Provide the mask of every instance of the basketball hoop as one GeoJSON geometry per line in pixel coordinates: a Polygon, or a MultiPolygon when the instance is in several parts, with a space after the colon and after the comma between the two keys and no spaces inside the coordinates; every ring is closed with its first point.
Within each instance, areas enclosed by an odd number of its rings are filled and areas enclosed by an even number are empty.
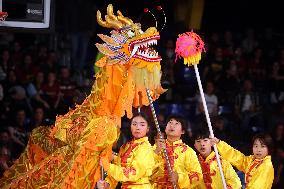
{"type": "Polygon", "coordinates": [[[1,23],[3,21],[5,21],[6,17],[7,19],[8,13],[6,12],[0,12],[0,19],[1,23]]]}

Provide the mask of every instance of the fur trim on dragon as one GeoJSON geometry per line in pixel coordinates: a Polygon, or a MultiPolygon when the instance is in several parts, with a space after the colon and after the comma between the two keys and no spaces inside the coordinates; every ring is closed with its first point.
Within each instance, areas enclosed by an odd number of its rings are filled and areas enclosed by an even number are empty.
{"type": "Polygon", "coordinates": [[[136,107],[149,105],[145,87],[149,89],[154,100],[158,98],[160,94],[165,91],[160,84],[161,73],[160,64],[161,59],[158,54],[151,46],[156,44],[160,37],[156,28],[148,28],[144,33],[141,29],[140,24],[134,23],[131,19],[124,17],[120,11],[117,11],[117,15],[114,14],[112,5],[108,5],[105,20],[102,19],[100,11],[97,12],[97,21],[102,27],[113,28],[110,36],[99,34],[104,43],[95,45],[104,56],[95,63],[100,68],[95,77],[95,81],[90,94],[81,105],[76,105],[76,107],[64,115],[57,116],[55,125],[48,127],[39,127],[33,130],[26,148],[20,157],[11,168],[6,171],[0,181],[0,188],[7,189],[18,188],[60,188],[65,189],[90,188],[94,188],[96,183],[100,178],[100,171],[99,160],[101,156],[111,157],[112,146],[118,138],[121,124],[121,119],[126,113],[128,118],[132,118],[132,108],[136,107]]]}

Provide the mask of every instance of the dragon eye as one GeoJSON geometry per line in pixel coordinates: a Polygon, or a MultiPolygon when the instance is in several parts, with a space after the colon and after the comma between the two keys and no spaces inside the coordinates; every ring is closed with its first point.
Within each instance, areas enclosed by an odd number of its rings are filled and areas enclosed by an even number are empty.
{"type": "Polygon", "coordinates": [[[129,30],[127,33],[128,36],[131,37],[135,36],[135,34],[133,30],[129,30]]]}

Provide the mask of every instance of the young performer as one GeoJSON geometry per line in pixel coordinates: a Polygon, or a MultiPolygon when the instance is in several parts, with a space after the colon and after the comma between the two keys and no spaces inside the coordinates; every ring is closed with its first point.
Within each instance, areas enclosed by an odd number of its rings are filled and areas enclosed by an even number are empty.
{"type": "Polygon", "coordinates": [[[239,151],[230,146],[226,143],[216,138],[212,139],[212,142],[217,144],[218,149],[223,158],[229,161],[232,165],[236,166],[236,168],[245,173],[246,189],[254,189],[258,188],[265,189],[271,189],[274,177],[274,169],[271,161],[272,139],[270,135],[266,134],[258,134],[253,137],[252,142],[252,149],[253,155],[246,156],[239,151]]]}
{"type": "MultiPolygon", "coordinates": [[[[203,181],[199,187],[199,188],[210,189],[222,189],[223,187],[220,173],[217,162],[215,153],[212,149],[211,140],[210,142],[209,135],[210,135],[208,130],[204,128],[199,130],[195,132],[194,137],[194,141],[195,141],[194,145],[196,149],[199,153],[198,158],[202,169],[203,177],[203,181]]],[[[221,162],[224,175],[227,186],[228,189],[240,189],[241,187],[241,182],[239,178],[233,168],[229,162],[223,159],[222,158],[221,162]]]]}
{"type": "Polygon", "coordinates": [[[153,187],[157,189],[169,189],[173,188],[173,181],[177,186],[179,188],[193,188],[198,185],[202,178],[201,169],[196,154],[193,149],[188,146],[182,142],[181,137],[186,131],[186,127],[185,120],[181,116],[175,115],[171,115],[167,120],[167,124],[165,130],[166,136],[166,140],[158,139],[157,138],[156,143],[154,146],[155,156],[155,160],[157,167],[154,171],[153,175],[150,177],[153,182],[153,187]],[[172,169],[172,174],[169,174],[167,167],[167,163],[164,156],[162,152],[162,147],[166,147],[168,155],[172,169]]]}
{"type": "Polygon", "coordinates": [[[123,145],[120,149],[118,156],[114,158],[114,162],[110,163],[105,159],[101,159],[101,163],[104,169],[108,175],[105,181],[103,180],[98,181],[97,185],[99,189],[104,189],[109,188],[114,189],[119,181],[122,183],[122,189],[129,189],[127,188],[136,189],[151,189],[152,187],[149,181],[149,178],[155,165],[154,158],[154,153],[151,145],[148,140],[147,134],[149,130],[148,122],[143,114],[138,114],[132,118],[131,125],[131,132],[134,139],[123,145]]]}

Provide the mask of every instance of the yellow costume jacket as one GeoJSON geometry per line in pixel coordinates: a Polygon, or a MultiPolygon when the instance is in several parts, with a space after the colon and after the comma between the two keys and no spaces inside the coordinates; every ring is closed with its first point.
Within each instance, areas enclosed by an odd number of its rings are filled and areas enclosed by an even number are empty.
{"type": "Polygon", "coordinates": [[[131,141],[123,145],[120,149],[118,156],[114,159],[114,163],[112,163],[108,166],[107,171],[108,176],[105,181],[110,184],[110,188],[115,188],[118,182],[122,182],[122,189],[151,189],[152,187],[149,181],[149,177],[152,175],[152,171],[155,165],[154,158],[154,153],[151,145],[148,141],[148,137],[144,137],[139,139],[131,141]]]}
{"type": "MultiPolygon", "coordinates": [[[[198,159],[195,151],[180,140],[173,143],[166,142],[166,146],[171,165],[173,171],[177,172],[178,176],[178,182],[177,184],[179,188],[193,188],[198,185],[202,178],[202,173],[198,159]]],[[[172,184],[169,179],[167,167],[165,159],[162,152],[159,154],[155,154],[156,169],[155,169],[151,178],[154,188],[161,189],[167,189],[172,188],[172,184]]],[[[154,150],[157,148],[154,144],[154,150]]]]}
{"type": "Polygon", "coordinates": [[[246,156],[226,143],[222,141],[221,141],[216,145],[219,150],[223,158],[227,160],[239,170],[245,173],[246,189],[270,189],[272,186],[273,181],[274,177],[274,169],[271,160],[271,156],[266,156],[265,158],[261,159],[256,159],[253,155],[247,156],[246,156]]]}
{"type": "MultiPolygon", "coordinates": [[[[222,180],[221,177],[218,165],[216,158],[215,151],[211,152],[209,156],[204,160],[202,156],[200,154],[198,158],[202,169],[203,177],[203,181],[199,187],[199,188],[206,189],[219,189],[223,188],[222,180]]],[[[227,186],[228,189],[240,189],[241,187],[241,182],[238,176],[233,168],[229,162],[223,159],[222,158],[221,162],[224,175],[227,186]]]]}

